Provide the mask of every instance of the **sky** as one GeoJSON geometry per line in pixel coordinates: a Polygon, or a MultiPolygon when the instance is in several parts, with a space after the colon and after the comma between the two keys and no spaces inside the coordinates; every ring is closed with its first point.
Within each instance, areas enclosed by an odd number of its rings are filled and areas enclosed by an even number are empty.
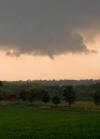
{"type": "Polygon", "coordinates": [[[42,80],[46,79],[48,80],[57,79],[55,80],[64,79],[77,79],[75,80],[84,79],[100,79],[100,66],[99,62],[100,56],[100,1],[96,0],[36,0],[0,0],[0,80],[6,80],[10,81],[21,80],[42,80]]]}

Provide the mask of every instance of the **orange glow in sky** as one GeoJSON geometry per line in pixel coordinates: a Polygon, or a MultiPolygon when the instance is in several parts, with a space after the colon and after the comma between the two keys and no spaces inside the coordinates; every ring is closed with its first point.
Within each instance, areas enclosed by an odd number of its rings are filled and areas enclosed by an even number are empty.
{"type": "MultiPolygon", "coordinates": [[[[42,79],[65,79],[92,79],[90,78],[96,79],[100,78],[100,54],[98,50],[98,53],[94,54],[69,54],[58,56],[56,56],[54,60],[47,57],[27,55],[23,55],[19,57],[13,57],[5,55],[4,52],[0,52],[0,80],[26,80],[31,79],[29,80],[42,79]]],[[[95,42],[97,43],[87,43],[88,47],[97,48],[95,49],[99,50],[99,46],[100,44],[99,39],[95,42]]]]}

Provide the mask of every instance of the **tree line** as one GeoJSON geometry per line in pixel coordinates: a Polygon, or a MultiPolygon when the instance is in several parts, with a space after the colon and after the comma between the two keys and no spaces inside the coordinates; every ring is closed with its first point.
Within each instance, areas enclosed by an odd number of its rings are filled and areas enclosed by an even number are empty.
{"type": "MultiPolygon", "coordinates": [[[[30,85],[24,88],[20,91],[19,96],[16,96],[11,94],[9,95],[5,89],[3,84],[0,80],[0,100],[15,100],[15,99],[17,100],[28,101],[32,104],[35,101],[39,100],[45,103],[50,103],[48,102],[52,101],[52,103],[56,105],[60,104],[63,99],[67,104],[68,102],[68,106],[71,107],[72,104],[76,102],[74,101],[77,101],[77,97],[78,97],[76,92],[73,87],[74,86],[69,85],[71,86],[66,86],[64,87],[62,92],[62,96],[56,95],[58,94],[51,96],[49,93],[46,89],[42,88],[37,86],[35,87],[31,85],[30,87],[30,85]]],[[[93,96],[93,98],[95,105],[99,105],[100,103],[100,92],[98,91],[96,91],[93,96]]]]}

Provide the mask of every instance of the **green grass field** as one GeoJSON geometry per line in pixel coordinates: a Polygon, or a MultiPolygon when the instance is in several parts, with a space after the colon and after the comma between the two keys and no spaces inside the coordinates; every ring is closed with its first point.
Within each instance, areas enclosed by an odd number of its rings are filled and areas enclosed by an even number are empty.
{"type": "Polygon", "coordinates": [[[0,106],[0,139],[99,139],[100,137],[100,112],[88,112],[81,110],[70,110],[63,108],[65,109],[58,109],[60,108],[54,109],[41,109],[37,108],[27,107],[23,105],[9,105],[3,106],[4,105],[0,106]]]}

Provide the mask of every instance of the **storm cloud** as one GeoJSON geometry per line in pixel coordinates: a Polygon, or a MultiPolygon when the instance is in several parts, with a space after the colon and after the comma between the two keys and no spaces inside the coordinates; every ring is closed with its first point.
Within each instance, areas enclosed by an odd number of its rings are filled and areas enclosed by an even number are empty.
{"type": "Polygon", "coordinates": [[[89,50],[85,44],[82,36],[79,32],[79,30],[95,30],[95,34],[99,32],[100,30],[100,1],[98,0],[7,0],[0,0],[0,50],[5,50],[8,55],[15,55],[26,54],[43,55],[47,55],[51,57],[61,54],[70,52],[73,53],[88,53],[93,52],[93,50],[89,50]]]}

